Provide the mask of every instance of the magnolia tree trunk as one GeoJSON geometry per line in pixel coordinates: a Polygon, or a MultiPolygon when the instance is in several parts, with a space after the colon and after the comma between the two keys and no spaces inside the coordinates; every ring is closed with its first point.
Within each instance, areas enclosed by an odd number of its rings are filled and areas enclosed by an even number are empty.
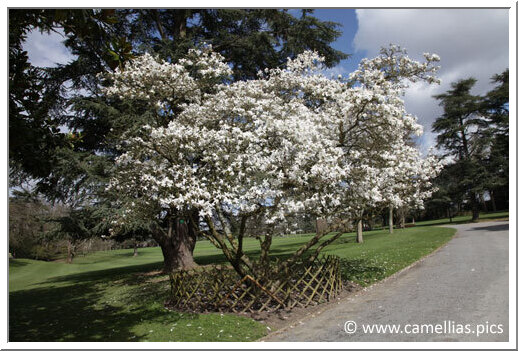
{"type": "Polygon", "coordinates": [[[363,243],[363,215],[364,211],[362,209],[359,213],[359,217],[357,222],[356,237],[356,242],[359,243],[363,243]]]}
{"type": "Polygon", "coordinates": [[[357,223],[357,229],[356,242],[359,243],[363,243],[363,223],[362,219],[359,219],[357,223]]]}
{"type": "Polygon", "coordinates": [[[193,227],[187,220],[176,218],[170,218],[168,221],[168,229],[166,233],[162,231],[156,231],[153,236],[160,246],[164,257],[163,273],[169,273],[175,270],[186,270],[194,268],[197,266],[193,257],[193,253],[196,242],[196,235],[193,227]]]}
{"type": "Polygon", "coordinates": [[[393,205],[389,206],[389,220],[388,218],[389,224],[389,233],[392,234],[393,232],[393,205]]]}

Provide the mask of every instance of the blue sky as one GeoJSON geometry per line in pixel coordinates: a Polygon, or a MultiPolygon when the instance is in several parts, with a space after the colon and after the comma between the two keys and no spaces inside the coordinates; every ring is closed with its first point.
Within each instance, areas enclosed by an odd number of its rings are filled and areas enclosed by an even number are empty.
{"type": "MultiPolygon", "coordinates": [[[[441,58],[441,69],[438,74],[442,81],[441,85],[428,86],[422,83],[411,84],[405,96],[405,103],[407,111],[417,116],[419,121],[424,127],[425,134],[417,140],[424,154],[435,142],[435,137],[431,130],[431,125],[437,116],[441,115],[441,110],[433,96],[445,92],[449,88],[451,83],[463,78],[473,77],[478,80],[473,92],[477,94],[483,94],[491,89],[490,77],[501,72],[509,66],[509,25],[508,10],[484,9],[366,9],[360,10],[348,9],[316,9],[314,14],[317,18],[340,23],[342,34],[332,46],[352,56],[329,71],[333,74],[346,74],[354,70],[362,58],[375,56],[381,47],[393,43],[405,47],[412,58],[420,59],[423,52],[437,53],[441,58]]],[[[71,56],[61,42],[64,38],[56,33],[49,36],[32,33],[28,38],[25,47],[28,51],[31,62],[39,66],[50,66],[70,60],[71,56]]]]}
{"type": "Polygon", "coordinates": [[[361,59],[367,55],[364,49],[356,52],[353,45],[353,41],[358,28],[358,24],[356,14],[354,9],[316,9],[314,14],[317,18],[328,21],[336,22],[341,24],[342,36],[332,44],[333,47],[346,53],[351,55],[347,60],[343,60],[338,67],[342,67],[344,72],[350,72],[356,69],[361,59]]]}

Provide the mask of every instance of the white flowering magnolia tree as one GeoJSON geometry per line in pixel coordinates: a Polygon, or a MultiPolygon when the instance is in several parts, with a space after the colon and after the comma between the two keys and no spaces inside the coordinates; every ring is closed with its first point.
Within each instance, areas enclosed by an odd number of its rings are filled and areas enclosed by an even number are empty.
{"type": "MultiPolygon", "coordinates": [[[[160,112],[174,116],[166,126],[146,128],[139,137],[129,139],[122,145],[124,152],[117,160],[116,171],[110,185],[118,193],[125,209],[121,222],[136,216],[151,216],[169,218],[167,228],[156,228],[156,235],[168,262],[163,242],[168,240],[177,245],[179,240],[174,218],[184,218],[221,250],[238,273],[260,276],[263,268],[269,266],[269,253],[274,229],[292,217],[311,214],[323,217],[342,216],[357,218],[366,207],[406,204],[418,207],[429,194],[430,180],[441,166],[432,158],[422,158],[416,148],[407,145],[408,136],[419,135],[422,131],[415,118],[405,111],[402,95],[409,81],[424,80],[434,84],[437,56],[424,54],[424,62],[411,61],[399,47],[391,46],[374,59],[361,61],[359,69],[346,78],[329,79],[322,72],[323,57],[314,52],[306,52],[288,61],[286,69],[273,69],[262,72],[259,79],[242,82],[214,84],[223,76],[232,74],[222,57],[209,51],[193,51],[190,58],[174,64],[156,61],[147,55],[136,60],[124,70],[113,75],[114,84],[106,93],[128,99],[148,99],[160,112]],[[243,240],[246,234],[257,237],[261,243],[261,256],[254,261],[243,251],[243,240]],[[247,233],[247,220],[262,217],[269,227],[262,233],[247,233]]],[[[313,248],[309,261],[314,259],[323,248],[342,233],[326,237],[327,232],[319,232],[273,270],[282,270],[313,248]]],[[[179,259],[167,269],[184,268],[179,259]]]]}
{"type": "MultiPolygon", "coordinates": [[[[141,134],[148,137],[150,129],[166,126],[180,114],[187,105],[201,103],[205,95],[215,93],[220,84],[225,82],[232,72],[220,55],[207,48],[200,50],[190,50],[185,58],[173,64],[158,61],[148,54],[139,57],[126,65],[123,71],[119,69],[106,77],[114,83],[104,91],[109,98],[118,98],[137,102],[139,106],[146,105],[147,113],[155,118],[146,118],[151,122],[141,134]]],[[[160,244],[164,257],[164,267],[167,271],[177,267],[189,268],[195,266],[193,252],[196,241],[196,234],[193,226],[184,215],[182,218],[174,207],[163,207],[159,201],[147,201],[144,187],[132,185],[128,180],[123,190],[119,187],[111,187],[118,200],[113,206],[120,210],[116,212],[115,219],[111,224],[112,235],[119,235],[129,228],[144,226],[151,229],[154,239],[160,244]]],[[[125,150],[128,142],[133,143],[131,139],[121,142],[121,152],[125,150]]],[[[137,185],[141,176],[134,172],[132,182],[137,185]]],[[[192,208],[191,216],[196,217],[196,208],[192,208]]],[[[122,169],[119,163],[117,174],[122,169]]]]}

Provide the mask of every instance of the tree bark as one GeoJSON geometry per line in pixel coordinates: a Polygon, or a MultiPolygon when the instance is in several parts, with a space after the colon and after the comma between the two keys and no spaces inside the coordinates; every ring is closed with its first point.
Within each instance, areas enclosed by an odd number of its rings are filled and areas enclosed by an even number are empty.
{"type": "Polygon", "coordinates": [[[196,242],[196,237],[194,231],[184,219],[174,218],[169,214],[167,234],[160,230],[153,232],[153,237],[159,244],[164,257],[163,273],[169,273],[175,270],[187,270],[197,267],[193,257],[193,253],[196,242]]]}
{"type": "Polygon", "coordinates": [[[356,234],[357,232],[356,238],[356,242],[359,243],[363,243],[363,222],[361,218],[360,218],[357,223],[357,227],[356,234]]]}
{"type": "Polygon", "coordinates": [[[393,207],[391,204],[389,207],[389,220],[388,218],[389,224],[389,234],[392,234],[393,232],[393,207]]]}
{"type": "Polygon", "coordinates": [[[363,243],[363,221],[364,209],[360,210],[357,222],[356,235],[356,242],[359,243],[363,243]]]}

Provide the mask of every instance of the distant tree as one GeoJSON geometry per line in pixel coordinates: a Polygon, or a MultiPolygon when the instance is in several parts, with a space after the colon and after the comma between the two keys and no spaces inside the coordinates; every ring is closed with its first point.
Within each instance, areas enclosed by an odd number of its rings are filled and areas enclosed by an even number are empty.
{"type": "Polygon", "coordinates": [[[97,222],[102,219],[95,215],[97,206],[100,201],[98,185],[103,181],[102,170],[106,169],[103,164],[104,158],[100,156],[86,152],[76,151],[75,144],[81,141],[72,132],[67,139],[69,143],[68,147],[55,149],[56,160],[53,165],[52,173],[39,181],[36,187],[38,191],[42,192],[55,209],[49,219],[54,223],[54,229],[45,234],[50,239],[61,239],[67,241],[67,262],[71,264],[78,244],[97,234],[97,222]]]}
{"type": "Polygon", "coordinates": [[[508,208],[509,180],[509,71],[508,69],[503,72],[492,77],[492,80],[496,87],[484,96],[481,103],[481,111],[489,121],[488,129],[486,128],[484,137],[488,150],[487,156],[483,160],[486,170],[485,186],[490,196],[493,212],[497,209],[495,197],[499,197],[503,199],[501,209],[508,208]]]}
{"type": "Polygon", "coordinates": [[[98,203],[92,210],[92,218],[95,218],[95,226],[93,230],[96,235],[105,238],[109,238],[114,240],[119,243],[131,240],[134,251],[133,255],[138,257],[138,250],[139,244],[151,238],[153,228],[152,221],[143,216],[144,220],[137,219],[125,222],[123,226],[115,220],[123,215],[123,209],[115,205],[120,202],[120,196],[112,192],[108,192],[101,195],[101,199],[106,203],[98,203]]]}
{"type": "Polygon", "coordinates": [[[47,206],[31,193],[25,192],[17,192],[9,198],[9,251],[14,258],[26,258],[39,259],[40,254],[42,243],[45,231],[49,229],[45,220],[45,216],[48,210],[47,206]]]}
{"type": "Polygon", "coordinates": [[[91,214],[91,209],[87,208],[67,208],[60,205],[60,209],[50,220],[57,224],[54,230],[45,233],[54,240],[61,239],[65,241],[67,245],[67,250],[66,263],[72,263],[75,256],[78,245],[93,235],[93,227],[95,226],[91,214]]]}
{"type": "Polygon", "coordinates": [[[445,165],[441,172],[433,181],[433,183],[436,189],[432,196],[426,203],[426,209],[427,215],[434,218],[449,217],[453,217],[454,214],[461,211],[463,206],[463,202],[466,197],[466,189],[460,185],[464,182],[462,178],[464,173],[462,169],[462,165],[457,163],[451,163],[446,165],[445,165]]]}
{"type": "Polygon", "coordinates": [[[478,197],[484,190],[485,169],[480,162],[481,155],[484,149],[484,132],[488,124],[487,120],[480,113],[481,97],[472,95],[470,91],[476,82],[474,78],[460,80],[452,84],[450,89],[446,93],[435,96],[444,110],[443,114],[433,122],[433,131],[438,133],[437,143],[444,151],[446,156],[452,156],[458,166],[456,169],[459,173],[457,187],[467,195],[472,212],[472,219],[476,220],[479,216],[479,202],[478,197]]]}
{"type": "Polygon", "coordinates": [[[484,198],[485,194],[489,194],[493,211],[497,209],[495,197],[499,197],[502,203],[501,208],[507,208],[508,204],[509,180],[509,112],[508,105],[509,99],[508,82],[509,70],[499,73],[491,78],[496,87],[484,96],[471,95],[470,91],[476,82],[473,78],[461,80],[452,84],[452,89],[446,93],[436,96],[444,109],[444,114],[433,123],[433,130],[438,133],[437,143],[445,152],[445,156],[452,157],[452,162],[444,168],[441,174],[435,181],[439,189],[427,204],[429,210],[434,207],[446,209],[451,212],[453,207],[461,210],[466,199],[469,203],[473,221],[478,218],[481,204],[486,211],[487,206],[484,198]]]}

